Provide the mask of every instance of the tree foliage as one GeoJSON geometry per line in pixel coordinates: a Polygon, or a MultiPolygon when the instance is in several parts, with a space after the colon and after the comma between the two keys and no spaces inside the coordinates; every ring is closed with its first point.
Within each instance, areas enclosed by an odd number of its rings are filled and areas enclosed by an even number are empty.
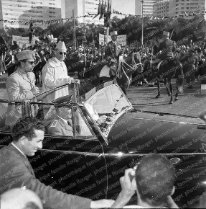
{"type": "MultiPolygon", "coordinates": [[[[119,34],[126,34],[127,36],[128,43],[136,42],[140,42],[142,34],[142,27],[143,25],[144,37],[144,42],[149,42],[154,39],[159,38],[164,30],[171,32],[173,40],[177,41],[181,41],[187,39],[199,40],[204,38],[206,30],[205,23],[203,16],[194,16],[190,19],[186,19],[182,17],[174,18],[163,18],[165,19],[145,17],[143,19],[140,17],[130,15],[130,16],[120,19],[116,16],[112,18],[110,23],[111,27],[110,30],[117,30],[119,34]]],[[[104,25],[84,24],[78,24],[77,19],[75,22],[76,28],[73,21],[69,21],[65,23],[58,23],[50,25],[46,30],[39,28],[35,28],[35,35],[40,36],[49,31],[54,37],[59,38],[67,42],[72,42],[74,36],[74,28],[75,30],[76,37],[77,39],[78,45],[85,43],[90,44],[88,43],[95,42],[98,46],[98,41],[99,33],[104,34],[104,25]]],[[[1,32],[5,39],[6,40],[13,35],[28,36],[28,29],[14,29],[12,28],[6,31],[1,32]]]]}

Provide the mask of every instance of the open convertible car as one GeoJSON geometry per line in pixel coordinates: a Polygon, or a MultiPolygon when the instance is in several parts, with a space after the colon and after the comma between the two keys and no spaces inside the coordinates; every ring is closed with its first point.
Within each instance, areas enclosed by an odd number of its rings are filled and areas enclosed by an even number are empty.
{"type": "MultiPolygon", "coordinates": [[[[29,159],[35,171],[36,177],[46,184],[65,192],[95,199],[106,198],[116,198],[120,190],[119,178],[123,175],[126,168],[134,167],[143,156],[152,153],[162,153],[170,159],[176,168],[176,176],[174,200],[181,207],[192,207],[197,204],[199,197],[206,188],[206,130],[198,128],[198,124],[184,122],[184,118],[180,118],[178,123],[164,116],[155,117],[151,117],[151,114],[143,113],[135,109],[117,84],[113,82],[108,82],[94,88],[82,97],[78,96],[76,84],[72,90],[70,89],[71,95],[58,99],[48,104],[40,102],[26,104],[28,105],[38,107],[38,112],[37,117],[44,121],[46,128],[46,133],[43,145],[43,149],[38,151],[36,155],[29,159]]],[[[11,134],[9,130],[5,128],[5,124],[1,121],[0,142],[1,147],[7,144],[11,141],[11,134]]],[[[12,103],[8,105],[21,105],[12,103]]],[[[136,201],[134,196],[132,203],[136,201]]],[[[7,105],[4,100],[4,105],[7,105]]]]}

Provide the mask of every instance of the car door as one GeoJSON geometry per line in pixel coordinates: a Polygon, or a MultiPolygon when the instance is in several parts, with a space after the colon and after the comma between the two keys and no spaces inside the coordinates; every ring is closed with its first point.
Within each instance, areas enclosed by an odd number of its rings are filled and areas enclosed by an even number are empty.
{"type": "MultiPolygon", "coordinates": [[[[149,153],[159,153],[164,155],[171,160],[175,167],[177,176],[175,185],[176,189],[174,197],[180,207],[193,207],[199,201],[199,197],[206,188],[206,134],[205,130],[199,129],[197,124],[193,124],[156,119],[147,119],[139,117],[137,112],[129,112],[123,116],[113,128],[109,136],[109,140],[111,148],[110,152],[115,151],[114,146],[115,145],[121,159],[130,158],[131,161],[127,164],[131,167],[138,162],[140,158],[149,153]]],[[[120,164],[114,168],[117,169],[122,166],[120,164]]],[[[122,163],[122,161],[118,161],[122,163]]]]}

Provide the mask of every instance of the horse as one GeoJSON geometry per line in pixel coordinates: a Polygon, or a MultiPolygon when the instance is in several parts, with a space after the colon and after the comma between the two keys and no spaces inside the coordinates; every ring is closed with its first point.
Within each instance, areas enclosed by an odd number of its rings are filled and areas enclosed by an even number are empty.
{"type": "MultiPolygon", "coordinates": [[[[141,74],[143,70],[140,55],[137,57],[136,55],[138,54],[131,52],[133,53],[128,54],[128,56],[120,55],[119,58],[119,63],[116,75],[116,79],[118,84],[122,89],[125,94],[126,94],[127,89],[129,88],[133,81],[133,78],[142,77],[138,75],[141,74]]],[[[137,80],[139,80],[138,78],[137,80]]]]}
{"type": "Polygon", "coordinates": [[[179,91],[178,87],[183,85],[184,74],[183,73],[183,67],[180,61],[175,57],[170,57],[172,58],[168,58],[162,61],[158,64],[156,75],[157,81],[158,93],[156,97],[157,98],[161,97],[160,96],[160,80],[163,79],[165,84],[168,95],[169,97],[170,95],[170,100],[169,104],[172,104],[173,102],[173,92],[172,83],[172,79],[176,79],[176,86],[175,101],[179,100],[178,99],[178,95],[179,91]]]}

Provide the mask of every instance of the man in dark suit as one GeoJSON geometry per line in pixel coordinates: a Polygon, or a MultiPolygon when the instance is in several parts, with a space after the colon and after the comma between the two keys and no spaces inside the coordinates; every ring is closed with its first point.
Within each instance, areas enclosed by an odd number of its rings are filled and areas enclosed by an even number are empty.
{"type": "Polygon", "coordinates": [[[93,208],[102,208],[109,207],[113,204],[114,200],[103,200],[93,201],[89,199],[73,195],[69,195],[65,193],[56,190],[49,186],[47,186],[42,183],[36,178],[33,170],[26,156],[34,156],[37,150],[42,148],[42,144],[44,137],[45,129],[42,123],[36,119],[30,117],[19,120],[14,126],[12,130],[13,139],[12,143],[5,147],[0,150],[0,194],[10,189],[20,187],[25,187],[35,192],[40,198],[43,203],[45,208],[59,209],[74,208],[72,209],[93,208]]]}

